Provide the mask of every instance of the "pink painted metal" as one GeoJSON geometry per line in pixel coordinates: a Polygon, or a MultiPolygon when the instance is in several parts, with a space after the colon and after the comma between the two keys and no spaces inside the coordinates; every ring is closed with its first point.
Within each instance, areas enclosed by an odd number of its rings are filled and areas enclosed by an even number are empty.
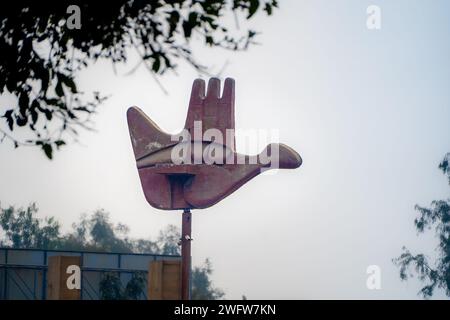
{"type": "Polygon", "coordinates": [[[182,216],[182,232],[180,241],[181,243],[182,269],[181,267],[181,294],[182,300],[190,300],[191,276],[190,278],[191,268],[191,240],[192,242],[191,233],[191,229],[192,225],[191,220],[192,216],[189,209],[184,209],[182,216]]]}
{"type": "Polygon", "coordinates": [[[223,93],[220,98],[220,79],[210,78],[205,96],[205,82],[200,79],[195,80],[193,84],[185,126],[186,132],[190,134],[189,149],[190,153],[183,163],[175,163],[173,159],[173,151],[183,143],[172,138],[169,134],[165,133],[137,107],[131,107],[127,112],[128,124],[132,143],[142,187],[147,201],[155,208],[167,210],[201,208],[210,207],[226,197],[257,175],[264,169],[271,168],[272,162],[263,161],[263,155],[271,155],[276,151],[278,155],[278,163],[277,168],[285,168],[290,169],[299,167],[302,162],[301,157],[294,150],[283,144],[269,144],[261,154],[253,156],[238,155],[235,151],[235,138],[234,134],[235,124],[234,111],[235,89],[234,79],[225,79],[223,93]],[[200,149],[200,154],[205,155],[204,150],[212,146],[217,150],[223,149],[223,162],[211,161],[204,157],[198,158],[194,151],[200,149]],[[225,139],[221,141],[215,137],[220,132],[225,139]],[[214,138],[208,133],[215,132],[214,138]],[[200,130],[197,124],[201,124],[200,130]],[[217,129],[212,131],[208,129],[217,129]]]}

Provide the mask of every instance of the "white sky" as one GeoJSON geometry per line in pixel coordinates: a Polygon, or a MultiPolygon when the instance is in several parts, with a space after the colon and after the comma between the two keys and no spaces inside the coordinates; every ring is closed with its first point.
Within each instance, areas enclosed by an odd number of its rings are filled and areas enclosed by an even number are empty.
{"type": "MultiPolygon", "coordinates": [[[[262,44],[242,53],[197,48],[196,55],[216,72],[227,62],[223,76],[236,79],[236,126],[242,128],[279,129],[280,140],[299,152],[304,161],[300,169],[281,171],[275,175],[258,176],[222,202],[208,209],[193,211],[193,260],[197,265],[209,256],[214,266],[214,284],[226,291],[228,298],[240,298],[243,293],[250,299],[351,298],[415,298],[420,287],[417,282],[401,282],[391,259],[399,255],[404,244],[415,252],[434,253],[435,239],[430,236],[417,236],[413,225],[415,204],[428,205],[432,200],[448,197],[449,185],[436,166],[450,148],[450,90],[450,46],[448,40],[450,25],[450,4],[445,1],[355,1],[280,1],[280,8],[272,18],[257,17],[250,25],[263,32],[257,40],[262,44]],[[381,7],[383,29],[375,31],[366,29],[366,9],[371,3],[381,7]],[[368,290],[366,269],[370,264],[381,267],[381,290],[368,290]]],[[[123,76],[134,64],[118,68],[117,76],[109,63],[99,63],[79,75],[80,86],[87,91],[98,90],[112,96],[100,109],[96,119],[96,133],[83,133],[80,137],[81,144],[73,144],[56,153],[54,161],[48,161],[39,150],[24,148],[13,150],[9,144],[0,145],[0,198],[3,207],[10,204],[24,206],[33,201],[37,201],[41,216],[56,216],[68,228],[82,213],[105,207],[115,221],[129,225],[133,237],[153,237],[167,224],[180,224],[180,213],[160,211],[149,206],[142,193],[128,134],[125,113],[129,106],[138,105],[165,131],[175,132],[183,127],[192,82],[198,75],[190,67],[181,64],[177,75],[170,74],[160,79],[170,95],[164,95],[145,68],[129,76],[123,76]]]]}

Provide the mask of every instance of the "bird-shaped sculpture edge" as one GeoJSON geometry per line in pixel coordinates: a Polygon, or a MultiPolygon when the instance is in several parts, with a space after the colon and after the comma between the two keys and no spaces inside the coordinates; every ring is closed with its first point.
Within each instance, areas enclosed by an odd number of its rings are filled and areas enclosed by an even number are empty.
{"type": "Polygon", "coordinates": [[[235,89],[234,80],[230,78],[225,79],[222,97],[220,94],[220,80],[216,78],[211,78],[208,83],[208,87],[205,95],[205,82],[201,79],[196,79],[193,84],[185,126],[182,133],[175,135],[171,135],[164,132],[148,117],[137,107],[128,108],[127,115],[130,136],[143,191],[148,202],[155,208],[166,210],[201,208],[210,207],[225,198],[264,170],[275,168],[286,169],[293,169],[298,167],[303,163],[300,155],[291,148],[283,144],[273,143],[268,145],[259,155],[251,156],[242,155],[235,152],[234,123],[234,111],[235,89]],[[218,150],[223,149],[223,162],[212,162],[204,158],[207,148],[218,150]],[[180,163],[174,160],[174,151],[181,147],[192,154],[184,154],[184,160],[180,163]],[[207,134],[208,130],[228,138],[218,142],[216,135],[213,139],[207,134]],[[188,134],[190,141],[180,142],[179,137],[188,134]],[[200,149],[201,159],[194,152],[200,149]],[[197,129],[201,133],[195,135],[197,129]]]}

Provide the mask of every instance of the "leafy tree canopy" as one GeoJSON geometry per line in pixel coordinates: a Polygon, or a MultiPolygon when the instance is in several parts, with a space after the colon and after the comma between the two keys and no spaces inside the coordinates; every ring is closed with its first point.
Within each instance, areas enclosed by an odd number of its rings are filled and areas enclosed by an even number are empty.
{"type": "MultiPolygon", "coordinates": [[[[419,294],[426,298],[431,297],[434,293],[436,288],[443,289],[446,295],[450,297],[450,199],[445,200],[434,200],[429,208],[416,205],[416,209],[419,213],[419,217],[415,219],[414,223],[418,233],[422,233],[426,230],[434,230],[439,242],[437,248],[437,260],[431,263],[425,254],[414,254],[404,247],[403,252],[398,258],[394,259],[394,263],[400,267],[400,278],[406,281],[409,277],[413,277],[413,271],[417,274],[418,278],[426,284],[421,288],[419,294]]],[[[439,167],[447,177],[450,186],[450,153],[448,153],[440,164],[439,167]]]]}
{"type": "Polygon", "coordinates": [[[154,75],[162,75],[168,71],[176,69],[178,61],[185,61],[202,73],[207,69],[197,62],[190,47],[190,40],[195,37],[210,47],[220,47],[231,50],[245,50],[252,42],[257,32],[249,30],[230,30],[224,19],[226,12],[249,19],[260,11],[270,15],[277,4],[276,0],[172,0],[116,0],[112,1],[68,0],[55,1],[46,6],[40,1],[21,0],[10,2],[0,10],[0,94],[11,94],[16,100],[15,104],[1,107],[0,114],[4,127],[0,129],[0,140],[11,140],[15,147],[26,145],[41,148],[50,160],[54,150],[66,144],[67,137],[76,138],[79,129],[93,129],[90,117],[105,99],[98,91],[88,96],[79,90],[76,79],[76,74],[101,58],[109,60],[114,64],[126,62],[131,50],[136,51],[142,59],[141,63],[154,75]],[[76,4],[80,10],[81,28],[72,28],[67,22],[75,13],[67,9],[76,4]],[[21,127],[26,139],[19,139],[15,131],[21,127]]]}

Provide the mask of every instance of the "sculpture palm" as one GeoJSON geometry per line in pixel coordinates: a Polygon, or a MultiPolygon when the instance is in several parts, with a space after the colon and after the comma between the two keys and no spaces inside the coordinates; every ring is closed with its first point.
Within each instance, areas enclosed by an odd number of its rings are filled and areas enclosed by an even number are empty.
{"type": "Polygon", "coordinates": [[[147,201],[154,207],[167,210],[197,208],[205,208],[213,205],[236,190],[248,181],[260,173],[262,169],[274,167],[272,162],[264,161],[268,159],[274,159],[278,161],[277,168],[296,168],[300,166],[302,161],[300,156],[293,150],[284,144],[269,144],[261,154],[254,156],[239,155],[235,152],[234,89],[234,80],[229,78],[225,80],[222,97],[220,97],[220,79],[210,78],[205,96],[205,82],[200,79],[195,80],[193,84],[185,126],[185,132],[189,133],[190,140],[182,142],[174,140],[172,136],[164,132],[137,107],[131,107],[127,112],[128,126],[142,186],[147,201]],[[189,154],[184,154],[181,161],[174,161],[174,154],[177,149],[189,150],[189,154]],[[208,159],[209,150],[222,151],[221,156],[208,159]],[[221,135],[227,139],[216,140],[221,135]],[[200,125],[200,134],[196,134],[200,125]]]}

